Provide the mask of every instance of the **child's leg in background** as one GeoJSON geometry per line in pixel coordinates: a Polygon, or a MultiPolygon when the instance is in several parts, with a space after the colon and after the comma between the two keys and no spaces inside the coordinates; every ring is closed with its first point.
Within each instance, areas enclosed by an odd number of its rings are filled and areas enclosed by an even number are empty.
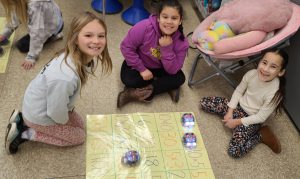
{"type": "MultiPolygon", "coordinates": [[[[41,142],[58,146],[70,146],[82,144],[84,142],[85,138],[84,122],[80,115],[78,115],[75,111],[73,112],[69,112],[69,121],[64,125],[56,124],[58,125],[47,126],[43,126],[34,124],[24,119],[24,123],[30,128],[27,131],[33,130],[34,132],[33,136],[30,136],[29,140],[41,142]]],[[[22,132],[26,134],[26,131],[22,132]]]]}
{"type": "MultiPolygon", "coordinates": [[[[28,34],[24,36],[16,42],[16,46],[19,50],[20,52],[25,53],[29,52],[30,44],[30,35],[28,34]]],[[[54,34],[47,39],[45,43],[52,41],[57,40],[63,37],[62,36],[63,35],[59,33],[61,33],[63,29],[63,27],[64,25],[62,23],[62,26],[58,32],[57,34],[54,34]],[[60,35],[61,35],[61,36],[59,36],[60,35]]]]}
{"type": "Polygon", "coordinates": [[[16,46],[19,50],[20,52],[25,53],[29,52],[30,42],[30,38],[29,34],[28,34],[24,36],[16,42],[16,46]]]}
{"type": "MultiPolygon", "coordinates": [[[[256,124],[247,126],[242,125],[238,126],[233,130],[233,136],[231,140],[230,141],[228,151],[229,155],[235,158],[237,158],[241,157],[247,153],[252,149],[253,149],[256,144],[260,142],[260,135],[258,132],[261,126],[261,124],[256,124]]],[[[222,117],[226,114],[228,110],[228,106],[227,105],[229,101],[228,99],[221,97],[204,97],[200,102],[200,106],[204,111],[222,116],[222,117]]],[[[248,116],[248,114],[238,105],[236,109],[234,109],[233,114],[233,118],[236,119],[248,116]]]]}

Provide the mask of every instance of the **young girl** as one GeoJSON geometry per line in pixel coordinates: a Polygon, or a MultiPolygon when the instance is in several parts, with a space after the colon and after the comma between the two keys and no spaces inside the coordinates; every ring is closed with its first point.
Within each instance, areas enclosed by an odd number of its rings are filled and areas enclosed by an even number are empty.
{"type": "Polygon", "coordinates": [[[150,101],[155,95],[166,92],[169,92],[174,102],[178,102],[179,98],[179,87],[185,82],[185,76],[181,69],[183,65],[188,49],[188,42],[183,33],[182,20],[183,10],[181,4],[176,0],[165,0],[159,2],[157,15],[151,15],[149,18],[138,23],[130,29],[127,35],[121,44],[121,51],[125,59],[121,68],[121,79],[125,86],[124,90],[118,94],[117,108],[118,106],[119,108],[132,101],[150,101]]]}
{"type": "Polygon", "coordinates": [[[82,86],[86,83],[89,73],[93,75],[99,60],[101,61],[104,72],[110,72],[112,68],[112,63],[108,51],[106,38],[107,36],[107,28],[103,21],[91,13],[87,12],[72,21],[66,44],[64,51],[57,56],[45,66],[33,81],[31,82],[26,90],[24,97],[22,115],[16,111],[11,115],[7,129],[6,140],[5,145],[7,153],[12,154],[16,153],[19,145],[23,142],[28,140],[42,142],[59,146],[68,146],[82,144],[85,138],[84,123],[83,119],[74,111],[74,104],[81,91],[82,86]]]}
{"type": "Polygon", "coordinates": [[[27,55],[21,66],[27,70],[31,69],[34,65],[39,55],[42,50],[44,43],[49,41],[56,40],[62,38],[63,21],[60,9],[54,1],[55,0],[0,0],[4,8],[6,15],[8,23],[0,35],[0,44],[5,44],[8,40],[13,32],[16,30],[20,23],[27,24],[28,30],[28,34],[16,42],[17,48],[23,53],[27,53],[27,55]]]}
{"type": "Polygon", "coordinates": [[[261,142],[267,145],[276,153],[281,153],[281,145],[276,137],[268,126],[262,126],[262,124],[270,115],[275,110],[277,114],[280,111],[284,101],[285,89],[285,80],[284,75],[286,66],[288,62],[288,54],[282,50],[268,51],[258,64],[258,68],[251,70],[245,74],[241,82],[235,90],[229,103],[227,99],[220,97],[205,97],[200,102],[201,108],[205,111],[217,114],[224,117],[222,121],[226,127],[233,129],[233,138],[230,140],[228,152],[231,157],[238,158],[243,156],[247,153],[257,144],[261,142]]]}

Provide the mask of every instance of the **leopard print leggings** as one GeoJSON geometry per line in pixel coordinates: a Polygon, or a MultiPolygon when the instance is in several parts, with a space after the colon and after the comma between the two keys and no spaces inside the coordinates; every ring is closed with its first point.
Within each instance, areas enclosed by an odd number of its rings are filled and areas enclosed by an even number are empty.
{"type": "MultiPolygon", "coordinates": [[[[229,143],[228,154],[233,157],[235,158],[239,158],[243,156],[249,152],[250,150],[254,148],[256,144],[260,143],[261,139],[261,136],[259,132],[258,132],[261,126],[261,124],[254,124],[248,126],[240,125],[233,129],[233,135],[229,143]]],[[[229,101],[228,99],[221,97],[204,97],[200,102],[200,106],[203,110],[207,112],[216,114],[221,116],[224,117],[228,110],[228,106],[227,105],[229,101]]],[[[242,108],[241,108],[239,104],[235,110],[234,108],[233,114],[233,118],[236,119],[249,116],[242,108]]]]}

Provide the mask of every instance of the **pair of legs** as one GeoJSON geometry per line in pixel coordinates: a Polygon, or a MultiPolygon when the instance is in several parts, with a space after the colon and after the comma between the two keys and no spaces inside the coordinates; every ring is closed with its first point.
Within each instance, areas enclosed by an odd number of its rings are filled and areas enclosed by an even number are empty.
{"type": "MultiPolygon", "coordinates": [[[[248,126],[240,125],[233,129],[233,135],[229,143],[228,154],[233,157],[235,158],[239,158],[243,156],[249,152],[249,151],[255,147],[255,145],[261,142],[261,135],[259,131],[261,127],[261,124],[254,124],[248,126]]],[[[227,105],[229,101],[228,99],[220,97],[204,97],[200,102],[200,106],[204,111],[216,114],[221,116],[224,117],[228,110],[228,106],[227,105]]],[[[234,109],[233,116],[234,119],[236,119],[249,116],[248,115],[248,114],[238,105],[236,109],[234,109]]]]}
{"type": "Polygon", "coordinates": [[[80,115],[75,112],[69,112],[69,120],[65,125],[59,124],[49,126],[45,126],[34,124],[25,119],[22,118],[22,114],[20,113],[17,115],[11,114],[16,117],[13,118],[11,117],[8,124],[5,145],[6,149],[9,154],[15,154],[18,150],[18,146],[22,143],[28,140],[40,142],[58,146],[69,146],[78,145],[83,143],[85,139],[85,135],[84,122],[80,115]]]}
{"type": "Polygon", "coordinates": [[[185,76],[182,70],[178,71],[176,74],[172,75],[168,74],[164,69],[148,69],[153,73],[154,79],[148,80],[147,81],[142,78],[140,74],[137,70],[133,69],[127,65],[126,61],[124,61],[121,68],[121,79],[124,85],[129,88],[142,88],[151,85],[153,86],[153,90],[151,95],[149,98],[151,99],[156,95],[174,90],[174,89],[178,89],[185,81],[185,76]]]}
{"type": "MultiPolygon", "coordinates": [[[[20,52],[25,53],[29,52],[30,44],[30,35],[28,34],[24,36],[16,42],[16,46],[19,50],[20,52]]],[[[45,43],[49,43],[48,42],[62,38],[62,34],[61,33],[63,29],[64,24],[63,26],[62,24],[62,27],[60,29],[57,34],[53,34],[52,36],[47,39],[45,43]]]]}
{"type": "Polygon", "coordinates": [[[35,124],[32,123],[25,119],[24,118],[24,123],[29,129],[26,130],[32,129],[34,132],[34,136],[29,140],[45,143],[54,145],[59,146],[69,146],[78,145],[83,143],[85,139],[85,131],[84,122],[82,118],[79,114],[74,111],[73,112],[69,112],[69,121],[65,124],[59,124],[48,126],[43,126],[35,124]]]}

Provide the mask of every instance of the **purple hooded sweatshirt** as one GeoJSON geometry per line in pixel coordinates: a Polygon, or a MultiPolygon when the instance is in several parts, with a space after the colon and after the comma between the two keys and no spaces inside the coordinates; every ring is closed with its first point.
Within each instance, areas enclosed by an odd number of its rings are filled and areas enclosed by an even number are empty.
{"type": "Polygon", "coordinates": [[[157,69],[164,68],[165,71],[170,74],[175,74],[182,68],[189,46],[188,42],[186,38],[182,41],[180,38],[181,33],[177,30],[172,36],[173,43],[167,46],[161,47],[159,45],[159,38],[162,36],[157,19],[157,16],[152,15],[147,19],[143,20],[138,23],[130,29],[127,35],[121,43],[121,51],[127,63],[127,65],[140,72],[142,72],[148,69],[157,69]]]}

